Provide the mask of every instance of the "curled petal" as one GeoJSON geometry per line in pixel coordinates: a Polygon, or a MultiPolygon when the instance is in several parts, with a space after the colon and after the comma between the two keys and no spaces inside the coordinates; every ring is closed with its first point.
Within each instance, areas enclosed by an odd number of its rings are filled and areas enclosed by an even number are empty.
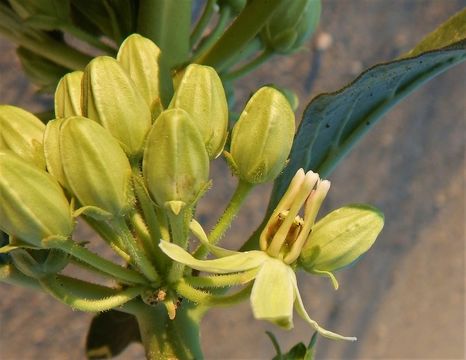
{"type": "Polygon", "coordinates": [[[195,258],[183,249],[177,245],[161,240],[160,245],[159,245],[163,252],[172,259],[178,262],[197,270],[222,274],[249,270],[261,266],[269,257],[264,253],[260,251],[239,252],[233,255],[213,260],[199,260],[195,258]]]}
{"type": "Polygon", "coordinates": [[[214,245],[210,243],[207,236],[204,231],[202,227],[197,221],[192,219],[189,227],[194,236],[206,247],[208,248],[211,253],[220,258],[232,255],[238,254],[238,252],[222,248],[214,245]]]}
{"type": "Polygon", "coordinates": [[[327,330],[319,326],[318,323],[310,318],[305,309],[301,298],[297,284],[296,277],[294,271],[288,266],[288,270],[290,275],[293,279],[293,284],[295,295],[295,305],[297,313],[308,323],[321,335],[330,339],[339,340],[355,341],[358,339],[355,337],[348,337],[337,334],[327,330]]]}

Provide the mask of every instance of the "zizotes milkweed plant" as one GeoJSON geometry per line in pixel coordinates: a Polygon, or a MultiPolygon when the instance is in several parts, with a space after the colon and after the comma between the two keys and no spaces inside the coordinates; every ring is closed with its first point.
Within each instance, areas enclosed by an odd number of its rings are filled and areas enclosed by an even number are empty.
{"type": "Polygon", "coordinates": [[[263,87],[253,94],[228,137],[228,107],[221,80],[213,68],[192,63],[174,76],[175,92],[168,107],[164,109],[159,96],[158,47],[149,40],[138,35],[131,35],[122,44],[116,58],[103,56],[93,59],[84,70],[71,73],[62,78],[55,92],[55,118],[44,125],[31,113],[16,107],[0,105],[0,195],[0,229],[9,235],[9,244],[0,250],[9,254],[11,269],[63,302],[78,310],[98,312],[113,309],[134,313],[138,319],[149,358],[153,339],[145,327],[141,313],[165,307],[165,316],[173,321],[182,315],[183,307],[227,305],[249,298],[254,317],[288,329],[293,328],[293,310],[318,333],[332,339],[356,340],[324,329],[307,315],[297,284],[297,270],[330,278],[336,290],[338,285],[334,272],[350,265],[370,248],[383,226],[383,215],[375,208],[365,205],[348,205],[333,211],[316,222],[319,210],[330,188],[330,182],[311,171],[298,170],[282,199],[272,213],[260,235],[260,249],[241,252],[223,249],[217,245],[249,192],[256,185],[274,180],[286,165],[295,132],[295,118],[289,103],[281,92],[271,87],[263,87]],[[223,155],[238,180],[238,188],[225,212],[208,236],[196,218],[196,205],[212,184],[209,178],[210,161],[223,155]],[[73,235],[78,217],[87,222],[127,265],[121,266],[91,251],[73,235]],[[115,287],[99,286],[65,276],[61,272],[70,263],[115,280],[115,287]],[[216,258],[205,260],[209,252],[216,258]],[[209,293],[208,288],[223,288],[209,293]],[[225,290],[240,287],[235,292],[225,290]]]}

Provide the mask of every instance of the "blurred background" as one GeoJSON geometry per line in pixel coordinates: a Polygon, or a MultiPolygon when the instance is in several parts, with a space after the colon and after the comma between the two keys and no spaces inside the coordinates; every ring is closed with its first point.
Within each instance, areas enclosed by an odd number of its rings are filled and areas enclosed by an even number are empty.
{"type": "MultiPolygon", "coordinates": [[[[371,251],[353,267],[337,274],[341,288],[335,292],[327,279],[299,274],[299,285],[309,314],[326,328],[347,335],[358,336],[357,343],[336,342],[320,338],[317,345],[317,359],[463,359],[465,355],[465,175],[466,65],[462,64],[431,81],[392,110],[340,165],[330,178],[332,187],[322,213],[351,202],[371,203],[385,212],[386,226],[371,251]]],[[[278,57],[246,78],[237,92],[241,106],[252,90],[271,82],[297,91],[301,104],[296,114],[299,120],[306,103],[317,94],[337,90],[352,80],[363,70],[377,63],[390,60],[409,50],[425,35],[466,5],[466,0],[324,0],[322,17],[317,36],[308,44],[308,49],[288,58],[278,57]]],[[[75,312],[46,295],[0,283],[0,360],[32,359],[84,359],[84,343],[91,315],[75,312]]],[[[246,302],[229,309],[215,309],[208,313],[202,327],[202,341],[207,359],[270,359],[275,354],[264,330],[275,332],[284,351],[300,341],[308,342],[312,333],[307,325],[297,317],[293,331],[284,331],[254,320],[246,302]]],[[[0,103],[20,106],[34,112],[43,111],[51,107],[52,97],[39,94],[23,75],[12,44],[0,38],[0,103]]],[[[213,163],[214,186],[199,206],[198,217],[208,228],[214,224],[234,189],[235,181],[220,158],[213,163]]],[[[262,220],[271,186],[260,186],[250,197],[224,241],[224,246],[233,248],[242,243],[262,220]]],[[[142,347],[133,343],[118,359],[143,359],[142,347]]],[[[79,239],[92,237],[91,231],[83,227],[79,239]]]]}

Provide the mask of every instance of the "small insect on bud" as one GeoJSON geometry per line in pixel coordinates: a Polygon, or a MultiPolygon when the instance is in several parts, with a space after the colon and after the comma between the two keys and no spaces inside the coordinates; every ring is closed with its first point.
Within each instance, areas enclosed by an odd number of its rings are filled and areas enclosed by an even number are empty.
{"type": "Polygon", "coordinates": [[[228,106],[222,82],[214,69],[210,67],[195,64],[191,64],[186,69],[170,104],[170,108],[179,108],[184,110],[189,114],[200,131],[202,136],[210,159],[218,157],[222,152],[227,138],[228,118],[228,106]]]}
{"type": "Polygon", "coordinates": [[[0,149],[8,149],[23,159],[34,164],[41,169],[45,169],[45,160],[43,150],[42,140],[45,129],[45,125],[35,116],[31,113],[17,107],[8,105],[0,105],[0,149]]]}
{"type": "Polygon", "coordinates": [[[78,116],[67,118],[61,126],[59,132],[59,144],[64,173],[70,190],[83,206],[96,207],[114,216],[122,215],[130,207],[131,191],[130,185],[131,173],[131,166],[125,154],[117,140],[110,135],[108,131],[95,122],[83,117],[78,116]]]}
{"type": "Polygon", "coordinates": [[[82,71],[74,71],[62,77],[56,89],[54,98],[55,114],[55,118],[63,118],[73,116],[82,115],[81,102],[82,83],[83,73],[82,71]]]}
{"type": "Polygon", "coordinates": [[[171,109],[163,112],[155,122],[148,137],[143,160],[143,171],[148,189],[154,201],[161,206],[168,208],[175,213],[179,213],[184,206],[192,204],[205,189],[208,183],[209,169],[209,160],[201,134],[188,113],[180,109],[171,109]]]}
{"type": "Polygon", "coordinates": [[[250,99],[233,129],[231,143],[230,154],[226,153],[227,158],[233,171],[243,180],[252,184],[268,182],[276,178],[284,167],[291,149],[295,128],[295,117],[289,103],[281,92],[271,87],[262,87],[250,99]]]}
{"type": "Polygon", "coordinates": [[[117,60],[130,76],[153,113],[160,103],[159,96],[159,67],[158,62],[160,54],[160,49],[150,40],[138,34],[131,34],[121,45],[117,56],[117,60]]]}
{"type": "Polygon", "coordinates": [[[298,50],[312,34],[315,30],[319,22],[321,11],[321,0],[287,0],[279,7],[264,27],[261,33],[262,39],[268,48],[276,52],[286,54],[298,50]]]}
{"type": "Polygon", "coordinates": [[[73,230],[74,223],[72,217],[70,206],[59,184],[52,176],[9,151],[0,151],[0,166],[2,174],[0,178],[0,229],[10,235],[33,245],[41,246],[41,240],[50,236],[61,236],[68,237],[73,230]]]}
{"type": "Polygon", "coordinates": [[[137,157],[142,154],[144,142],[151,125],[151,113],[148,105],[134,83],[118,61],[108,56],[99,56],[91,61],[85,69],[83,77],[83,115],[97,122],[110,132],[115,138],[119,140],[128,156],[137,157]]]}

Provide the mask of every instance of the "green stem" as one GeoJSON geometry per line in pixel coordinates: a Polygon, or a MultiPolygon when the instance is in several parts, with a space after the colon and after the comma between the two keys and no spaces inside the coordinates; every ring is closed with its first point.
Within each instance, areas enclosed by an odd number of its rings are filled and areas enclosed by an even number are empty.
{"type": "MultiPolygon", "coordinates": [[[[237,187],[228,205],[216,225],[210,233],[208,237],[209,242],[215,245],[220,239],[225,232],[230,226],[234,218],[237,214],[243,203],[254,185],[243,181],[239,180],[237,187]]],[[[200,246],[194,253],[194,257],[200,259],[205,257],[208,253],[208,249],[204,246],[200,246]]]]}
{"type": "MultiPolygon", "coordinates": [[[[186,249],[189,232],[189,226],[192,216],[192,209],[189,207],[181,210],[181,212],[177,215],[173,214],[170,210],[167,211],[170,224],[172,242],[178,245],[184,249],[186,249]]],[[[184,268],[184,264],[173,261],[168,277],[168,282],[173,283],[177,282],[183,275],[184,268]]]]}
{"type": "Polygon", "coordinates": [[[265,49],[261,54],[249,62],[245,64],[236,70],[233,71],[222,76],[222,81],[231,81],[246,75],[270,59],[274,54],[272,50],[265,49]]]}
{"type": "Polygon", "coordinates": [[[124,246],[128,252],[131,258],[131,260],[134,264],[145,276],[148,279],[152,282],[156,283],[160,282],[160,278],[155,268],[148,258],[144,250],[133,236],[126,223],[124,218],[116,218],[110,223],[120,238],[124,246]]]}
{"type": "Polygon", "coordinates": [[[217,72],[222,72],[231,57],[239,52],[255,37],[270,18],[274,12],[283,2],[282,0],[253,0],[248,2],[246,6],[237,18],[216,43],[206,54],[197,60],[198,63],[208,65],[216,68],[217,72]]]}
{"type": "Polygon", "coordinates": [[[240,302],[248,298],[250,294],[253,285],[252,283],[237,292],[230,295],[215,295],[196,289],[188,284],[183,280],[177,284],[176,289],[177,293],[187,299],[194,303],[199,304],[206,306],[229,306],[240,302]]]}
{"type": "Polygon", "coordinates": [[[66,32],[78,39],[86,43],[87,43],[95,48],[103,51],[109,55],[116,55],[116,50],[112,47],[103,43],[97,38],[90,34],[84,31],[70,23],[64,23],[60,28],[61,31],[66,32]]]}
{"type": "Polygon", "coordinates": [[[98,299],[90,299],[77,296],[66,290],[57,277],[43,278],[39,281],[44,290],[60,301],[68,305],[74,309],[87,312],[99,312],[108,310],[123,305],[137,296],[139,296],[144,289],[143,287],[130,287],[124,290],[118,291],[111,295],[98,299]]]}
{"type": "MultiPolygon", "coordinates": [[[[84,298],[98,298],[111,296],[115,294],[117,290],[85,281],[62,275],[58,275],[57,280],[63,287],[65,291],[71,293],[76,296],[84,298]]],[[[22,273],[12,264],[5,264],[0,266],[0,282],[26,287],[35,290],[43,290],[38,280],[28,277],[22,273]]],[[[140,308],[140,304],[136,300],[132,300],[121,307],[118,310],[133,314],[140,308]]]]}
{"type": "Polygon", "coordinates": [[[203,12],[192,33],[190,38],[190,42],[191,48],[198,42],[204,31],[206,27],[210,21],[214,12],[215,6],[218,0],[208,0],[204,8],[203,12]]]}
{"type": "Polygon", "coordinates": [[[162,104],[167,108],[173,93],[172,71],[184,64],[189,59],[190,45],[190,33],[192,4],[192,0],[139,0],[138,29],[138,33],[150,39],[156,43],[161,50],[161,54],[159,62],[160,70],[160,85],[162,104]]]}
{"type": "Polygon", "coordinates": [[[150,239],[145,240],[149,242],[146,246],[150,249],[150,251],[154,258],[157,269],[163,273],[166,268],[168,259],[166,255],[162,252],[158,246],[160,239],[168,241],[170,240],[168,226],[164,220],[163,214],[157,214],[155,207],[151,200],[148,192],[144,184],[144,181],[138,169],[133,169],[133,182],[136,196],[144,217],[144,219],[149,231],[150,239]]]}
{"type": "Polygon", "coordinates": [[[122,283],[133,284],[147,284],[146,280],[142,275],[135,271],[130,269],[124,268],[95,254],[71,240],[56,240],[52,239],[50,240],[43,240],[44,247],[59,249],[75,257],[97,269],[102,271],[108,274],[122,283]]]}
{"type": "Polygon", "coordinates": [[[96,220],[89,216],[83,216],[83,218],[100,236],[112,249],[119,256],[128,264],[130,260],[130,257],[123,249],[120,239],[109,225],[104,222],[96,220]]]}
{"type": "Polygon", "coordinates": [[[197,59],[202,58],[203,55],[212,48],[212,47],[219,39],[230,21],[231,15],[231,10],[228,6],[222,8],[219,19],[215,27],[212,32],[208,35],[196,50],[194,56],[195,60],[192,62],[198,62],[197,59]]]}
{"type": "Polygon", "coordinates": [[[234,54],[231,58],[226,60],[224,64],[224,69],[228,69],[235,66],[242,61],[250,57],[260,50],[263,50],[264,46],[262,42],[259,37],[255,37],[255,38],[248,42],[238,53],[234,54]]]}
{"type": "Polygon", "coordinates": [[[37,290],[41,289],[39,282],[35,279],[32,278],[25,275],[21,272],[12,264],[4,264],[0,266],[0,281],[5,283],[17,286],[21,286],[37,290]]]}
{"type": "Polygon", "coordinates": [[[199,360],[204,359],[201,348],[200,341],[199,316],[196,315],[196,308],[187,304],[182,304],[181,308],[177,310],[176,316],[173,320],[169,319],[167,312],[162,303],[154,307],[141,307],[136,315],[147,360],[167,360],[171,359],[188,360],[194,359],[199,360]]]}

